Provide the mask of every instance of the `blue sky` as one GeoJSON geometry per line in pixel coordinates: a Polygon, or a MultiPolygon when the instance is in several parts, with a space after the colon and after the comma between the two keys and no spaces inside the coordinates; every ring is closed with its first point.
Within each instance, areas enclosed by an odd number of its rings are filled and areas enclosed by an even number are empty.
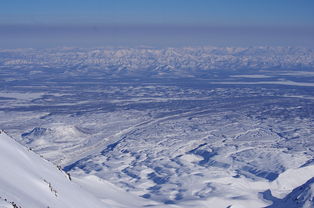
{"type": "Polygon", "coordinates": [[[158,0],[46,0],[9,0],[0,2],[0,47],[50,47],[66,45],[84,46],[131,45],[154,45],[158,46],[189,45],[292,45],[313,47],[314,25],[314,0],[158,0]]]}

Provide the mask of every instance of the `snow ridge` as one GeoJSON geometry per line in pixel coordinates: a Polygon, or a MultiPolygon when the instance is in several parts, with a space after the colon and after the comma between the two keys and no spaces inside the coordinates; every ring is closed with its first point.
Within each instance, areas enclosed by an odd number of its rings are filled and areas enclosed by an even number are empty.
{"type": "Polygon", "coordinates": [[[104,204],[99,200],[81,188],[75,183],[69,180],[68,175],[60,170],[51,163],[45,160],[38,155],[17,143],[14,139],[10,138],[5,132],[1,131],[0,134],[0,162],[1,166],[0,179],[0,207],[5,207],[11,204],[13,207],[30,208],[30,207],[35,208],[50,207],[57,208],[84,208],[88,207],[99,208],[105,208],[104,204]]]}

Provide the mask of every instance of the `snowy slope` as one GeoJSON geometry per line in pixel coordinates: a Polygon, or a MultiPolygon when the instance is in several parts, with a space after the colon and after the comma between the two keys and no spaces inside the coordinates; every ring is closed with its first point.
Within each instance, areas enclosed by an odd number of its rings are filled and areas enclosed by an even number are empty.
{"type": "Polygon", "coordinates": [[[0,177],[0,207],[13,207],[9,204],[15,204],[19,207],[26,208],[38,208],[48,207],[59,208],[85,208],[89,207],[98,208],[102,208],[106,207],[103,203],[71,181],[67,175],[52,164],[46,161],[39,156],[23,147],[3,132],[0,133],[0,162],[1,166],[0,177]]]}
{"type": "Polygon", "coordinates": [[[268,208],[310,208],[314,207],[314,178],[312,178],[304,184],[303,185],[296,188],[284,198],[282,199],[273,199],[274,203],[268,208]]]}

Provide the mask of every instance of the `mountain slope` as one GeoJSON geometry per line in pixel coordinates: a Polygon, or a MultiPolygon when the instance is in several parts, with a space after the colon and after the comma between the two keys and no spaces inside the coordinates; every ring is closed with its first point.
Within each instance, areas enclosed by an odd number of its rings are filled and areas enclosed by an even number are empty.
{"type": "Polygon", "coordinates": [[[31,151],[29,151],[11,138],[2,131],[0,133],[0,163],[1,167],[0,178],[0,207],[10,207],[14,206],[24,208],[41,208],[45,207],[62,208],[84,208],[89,207],[98,208],[102,208],[106,207],[103,203],[71,181],[67,175],[52,164],[31,151]]]}
{"type": "Polygon", "coordinates": [[[281,199],[272,198],[273,204],[267,208],[310,208],[314,207],[314,177],[313,177],[304,184],[296,188],[290,193],[287,196],[282,199],[281,199]]]}

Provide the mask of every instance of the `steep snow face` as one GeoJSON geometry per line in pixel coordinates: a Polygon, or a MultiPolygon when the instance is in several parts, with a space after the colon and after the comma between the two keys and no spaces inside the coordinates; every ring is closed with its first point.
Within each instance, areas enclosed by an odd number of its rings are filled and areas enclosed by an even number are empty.
{"type": "Polygon", "coordinates": [[[283,199],[279,199],[273,198],[271,199],[274,203],[270,206],[267,208],[310,208],[314,207],[314,178],[313,178],[309,180],[304,184],[296,188],[290,193],[285,197],[283,199]]]}
{"type": "Polygon", "coordinates": [[[107,207],[101,201],[82,189],[75,183],[71,181],[67,175],[56,167],[51,163],[43,159],[33,152],[28,150],[19,144],[3,132],[0,132],[0,162],[1,166],[0,177],[0,207],[11,207],[15,204],[19,207],[26,208],[30,207],[35,208],[49,207],[58,208],[85,208],[89,207],[98,208],[102,208],[107,207]]]}

